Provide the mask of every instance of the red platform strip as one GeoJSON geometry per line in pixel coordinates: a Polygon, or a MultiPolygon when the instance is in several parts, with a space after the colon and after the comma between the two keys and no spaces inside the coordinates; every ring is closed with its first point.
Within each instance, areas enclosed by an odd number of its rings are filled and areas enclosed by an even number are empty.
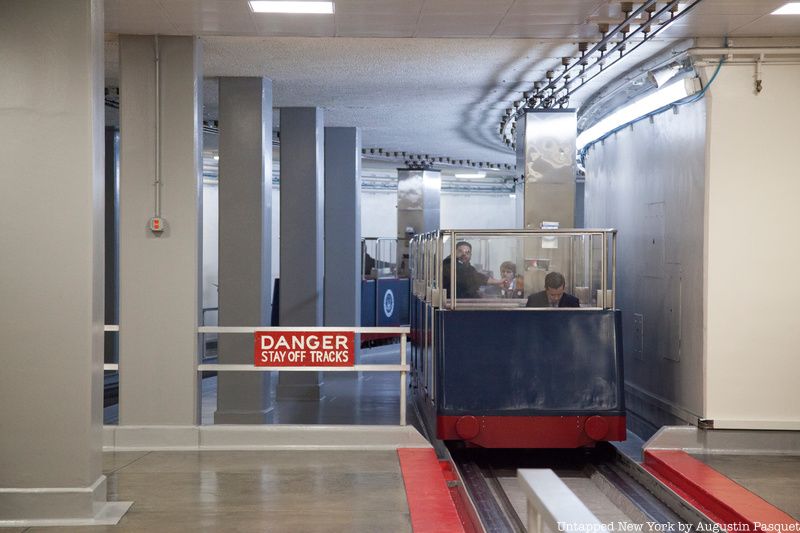
{"type": "Polygon", "coordinates": [[[444,477],[448,484],[450,495],[454,502],[462,524],[466,533],[481,533],[484,531],[476,512],[466,492],[465,486],[460,482],[458,477],[451,462],[439,460],[439,463],[444,477]]]}
{"type": "Polygon", "coordinates": [[[464,533],[464,529],[449,490],[441,467],[433,449],[427,448],[399,448],[397,451],[404,482],[411,518],[413,533],[464,533]]]}
{"type": "Polygon", "coordinates": [[[771,533],[778,531],[800,531],[800,523],[790,516],[707,465],[680,450],[644,450],[645,468],[706,514],[723,528],[735,532],[745,531],[771,533]]]}

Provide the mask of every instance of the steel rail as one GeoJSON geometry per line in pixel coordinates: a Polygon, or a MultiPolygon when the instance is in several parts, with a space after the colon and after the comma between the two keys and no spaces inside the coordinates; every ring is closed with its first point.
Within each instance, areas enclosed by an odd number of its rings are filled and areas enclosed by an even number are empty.
{"type": "Polygon", "coordinates": [[[562,100],[569,97],[588,83],[647,42],[652,40],[656,35],[689,12],[703,0],[695,0],[681,11],[663,23],[657,24],[657,19],[679,4],[679,0],[671,0],[663,8],[654,14],[650,14],[648,20],[637,24],[635,19],[648,7],[657,3],[653,2],[646,2],[604,36],[596,45],[586,52],[576,61],[567,66],[558,76],[551,80],[543,87],[536,89],[533,96],[526,99],[523,106],[507,117],[501,120],[501,137],[507,141],[512,142],[506,135],[506,131],[526,112],[531,109],[549,109],[553,104],[557,104],[562,100]],[[600,49],[605,46],[625,27],[629,27],[632,23],[636,24],[636,28],[632,30],[610,50],[606,51],[600,49]],[[631,41],[634,36],[644,31],[645,28],[653,28],[654,23],[658,25],[652,31],[648,31],[642,40],[638,42],[631,48],[625,48],[631,41]],[[580,75],[568,80],[560,87],[556,87],[558,83],[574,69],[581,67],[580,75]],[[623,51],[617,58],[606,64],[606,58],[617,51],[623,51]],[[601,56],[588,66],[587,60],[600,50],[601,56]],[[599,66],[599,70],[587,79],[584,75],[587,71],[593,70],[599,66]],[[580,79],[582,83],[575,88],[570,87],[580,79]],[[552,99],[552,103],[546,107],[543,103],[548,99],[552,99]],[[538,99],[538,102],[529,106],[527,104],[538,99]],[[552,93],[546,96],[542,94],[548,91],[552,93]],[[566,90],[566,95],[557,96],[566,90]]]}
{"type": "MultiPolygon", "coordinates": [[[[644,44],[654,38],[657,34],[684,15],[703,0],[694,0],[694,2],[685,8],[667,23],[661,25],[652,32],[648,34],[631,48],[626,50],[624,55],[619,56],[607,65],[603,64],[598,60],[585,70],[593,69],[596,65],[600,64],[601,69],[586,79],[581,79],[581,84],[568,92],[565,96],[569,97],[588,83],[601,74],[644,44]]],[[[611,55],[629,42],[624,40],[607,53],[611,55]]],[[[565,88],[569,88],[578,78],[574,78],[567,82],[559,92],[565,88]]],[[[659,16],[663,13],[659,12],[659,16]]]]}
{"type": "Polygon", "coordinates": [[[519,529],[513,529],[514,521],[508,517],[486,480],[481,468],[475,462],[455,460],[454,462],[464,482],[466,490],[472,501],[486,533],[506,533],[510,531],[517,533],[519,529]]]}
{"type": "MultiPolygon", "coordinates": [[[[583,60],[597,52],[605,53],[602,48],[611,42],[614,37],[619,33],[623,27],[631,25],[639,15],[652,5],[656,5],[657,0],[648,0],[635,10],[619,24],[610,31],[597,43],[576,62],[568,66],[561,74],[551,81],[544,87],[539,90],[539,93],[554,89],[558,82],[562,79],[574,68],[578,66],[585,66],[583,60]]],[[[621,42],[624,43],[628,38],[632,36],[645,25],[649,24],[655,18],[661,14],[661,11],[657,16],[650,15],[647,21],[639,25],[636,31],[631,32],[630,36],[625,36],[621,42]]],[[[678,3],[679,0],[671,0],[668,7],[678,3]]],[[[608,51],[609,55],[613,51],[608,51]]],[[[520,114],[515,114],[516,118],[520,114]]]]}

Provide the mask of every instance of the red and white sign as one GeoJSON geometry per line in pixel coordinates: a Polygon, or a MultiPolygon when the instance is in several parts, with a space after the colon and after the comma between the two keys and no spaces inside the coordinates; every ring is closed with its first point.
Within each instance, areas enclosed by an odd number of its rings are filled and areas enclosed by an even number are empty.
{"type": "Polygon", "coordinates": [[[355,361],[354,352],[354,333],[333,331],[315,332],[277,331],[255,331],[255,366],[312,367],[322,366],[331,367],[354,366],[355,361]]]}

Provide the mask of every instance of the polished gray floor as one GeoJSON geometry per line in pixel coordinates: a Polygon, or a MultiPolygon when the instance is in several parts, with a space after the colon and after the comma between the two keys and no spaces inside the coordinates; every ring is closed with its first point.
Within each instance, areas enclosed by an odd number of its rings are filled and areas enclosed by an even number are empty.
{"type": "Polygon", "coordinates": [[[695,457],[793,517],[800,521],[800,474],[800,455],[787,456],[773,455],[733,455],[699,454],[695,457]]]}
{"type": "MultiPolygon", "coordinates": [[[[133,506],[116,527],[70,528],[41,528],[41,531],[140,531],[377,532],[383,533],[411,531],[404,486],[395,451],[367,452],[348,451],[330,452],[289,451],[199,452],[121,452],[104,454],[110,500],[133,501],[133,506]]],[[[320,402],[275,401],[273,380],[271,422],[286,424],[399,424],[399,373],[324,373],[320,402]]],[[[399,345],[395,344],[363,351],[359,362],[371,364],[399,364],[399,345]]],[[[202,424],[211,424],[216,406],[216,377],[203,379],[201,414],[202,424]]],[[[116,406],[105,410],[106,423],[116,423],[117,411],[116,406]]]]}
{"type": "Polygon", "coordinates": [[[382,533],[411,531],[409,512],[396,451],[340,451],[336,452],[280,451],[198,451],[194,452],[121,452],[104,454],[104,471],[108,477],[109,499],[135,502],[117,526],[28,528],[23,531],[45,533],[63,531],[158,532],[220,531],[243,532],[378,532],[382,533]]]}

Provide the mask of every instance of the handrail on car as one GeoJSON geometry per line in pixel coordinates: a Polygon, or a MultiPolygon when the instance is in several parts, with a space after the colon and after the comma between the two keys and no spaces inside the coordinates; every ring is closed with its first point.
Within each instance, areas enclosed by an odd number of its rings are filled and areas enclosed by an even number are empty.
{"type": "MultiPolygon", "coordinates": [[[[254,333],[258,331],[283,331],[316,332],[332,331],[341,332],[394,334],[400,337],[400,350],[401,360],[399,365],[376,364],[366,365],[362,364],[349,367],[258,367],[246,364],[198,364],[196,368],[197,372],[208,371],[234,371],[238,372],[247,371],[251,372],[256,371],[306,371],[371,372],[400,372],[400,426],[406,426],[406,413],[407,375],[410,370],[407,360],[407,337],[410,332],[410,327],[340,327],[336,326],[328,327],[274,327],[256,326],[252,327],[224,326],[200,326],[197,330],[199,334],[212,333],[254,333]]],[[[119,325],[104,325],[104,332],[119,332],[119,325]]],[[[104,371],[119,371],[119,364],[104,364],[104,371]]]]}
{"type": "Polygon", "coordinates": [[[599,533],[605,532],[607,528],[565,484],[551,469],[519,469],[517,477],[527,500],[527,533],[543,533],[546,525],[552,532],[565,531],[577,531],[599,533]]]}

